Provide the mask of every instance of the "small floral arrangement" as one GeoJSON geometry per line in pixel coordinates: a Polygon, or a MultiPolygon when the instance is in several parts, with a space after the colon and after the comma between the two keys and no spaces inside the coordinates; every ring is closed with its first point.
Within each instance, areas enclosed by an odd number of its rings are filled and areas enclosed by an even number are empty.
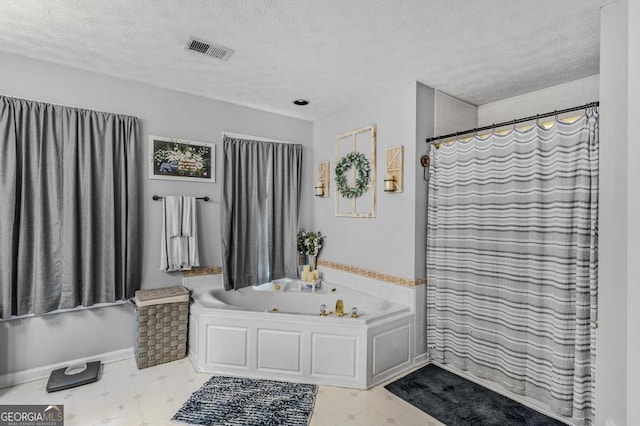
{"type": "Polygon", "coordinates": [[[308,255],[313,256],[317,256],[319,252],[322,247],[324,236],[320,232],[306,231],[302,230],[297,235],[297,248],[299,252],[308,255]]]}

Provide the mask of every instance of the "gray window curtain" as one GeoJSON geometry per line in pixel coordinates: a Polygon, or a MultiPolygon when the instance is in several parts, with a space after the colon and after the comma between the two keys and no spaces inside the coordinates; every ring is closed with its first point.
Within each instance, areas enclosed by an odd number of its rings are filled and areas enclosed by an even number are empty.
{"type": "Polygon", "coordinates": [[[5,320],[13,315],[40,314],[56,310],[130,298],[139,286],[138,186],[136,156],[139,130],[137,118],[55,105],[0,96],[0,247],[0,317],[5,320]]]}
{"type": "Polygon", "coordinates": [[[225,137],[223,143],[223,192],[221,214],[223,277],[225,289],[230,290],[268,282],[273,279],[297,276],[297,251],[296,237],[298,225],[302,155],[302,145],[256,141],[225,137]]]}
{"type": "Polygon", "coordinates": [[[431,148],[432,164],[429,190],[427,270],[427,343],[431,359],[497,382],[515,393],[528,396],[547,404],[556,413],[573,419],[580,424],[589,423],[593,415],[595,375],[595,325],[597,310],[598,129],[598,115],[595,111],[571,124],[558,122],[548,131],[538,126],[526,131],[514,131],[504,136],[492,135],[486,140],[475,139],[431,148]]]}

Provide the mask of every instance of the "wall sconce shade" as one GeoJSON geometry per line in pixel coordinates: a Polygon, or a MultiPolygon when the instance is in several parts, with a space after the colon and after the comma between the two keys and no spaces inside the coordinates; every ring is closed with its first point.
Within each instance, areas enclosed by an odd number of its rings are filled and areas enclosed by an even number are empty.
{"type": "Polygon", "coordinates": [[[384,179],[384,191],[387,192],[395,192],[397,187],[396,181],[393,175],[388,173],[386,179],[384,179]]]}

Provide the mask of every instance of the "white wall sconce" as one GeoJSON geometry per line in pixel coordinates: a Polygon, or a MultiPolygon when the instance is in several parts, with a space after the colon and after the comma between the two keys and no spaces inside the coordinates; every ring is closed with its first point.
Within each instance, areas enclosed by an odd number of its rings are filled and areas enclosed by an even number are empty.
{"type": "Polygon", "coordinates": [[[393,147],[387,149],[386,164],[386,177],[384,180],[384,191],[390,193],[399,193],[403,192],[403,145],[399,146],[393,147]]]}
{"type": "Polygon", "coordinates": [[[329,196],[329,161],[325,162],[320,162],[318,169],[319,177],[315,187],[315,196],[325,198],[329,196]]]}

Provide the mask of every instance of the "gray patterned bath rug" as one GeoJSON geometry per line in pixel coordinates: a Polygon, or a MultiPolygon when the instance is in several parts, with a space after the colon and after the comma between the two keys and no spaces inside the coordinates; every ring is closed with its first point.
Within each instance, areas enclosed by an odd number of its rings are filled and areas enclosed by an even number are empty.
{"type": "Polygon", "coordinates": [[[190,424],[203,425],[231,425],[235,426],[246,425],[270,425],[304,426],[308,425],[314,405],[317,389],[317,385],[292,383],[268,380],[219,376],[214,376],[205,383],[198,391],[194,392],[172,419],[190,424]]]}

